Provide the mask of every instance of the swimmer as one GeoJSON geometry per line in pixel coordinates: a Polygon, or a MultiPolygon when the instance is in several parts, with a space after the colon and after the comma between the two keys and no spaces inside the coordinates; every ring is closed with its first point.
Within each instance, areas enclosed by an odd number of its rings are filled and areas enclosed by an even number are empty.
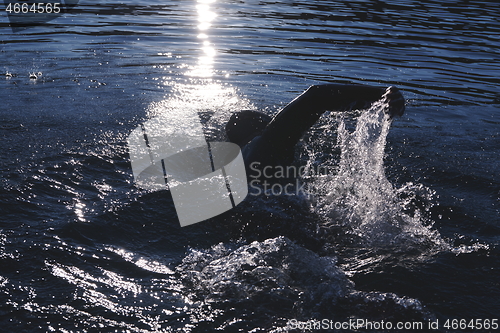
{"type": "Polygon", "coordinates": [[[365,85],[353,85],[326,84],[322,85],[313,85],[287,105],[273,118],[256,111],[243,111],[233,114],[226,125],[226,131],[229,141],[235,143],[240,146],[247,171],[247,176],[251,177],[249,166],[254,162],[259,162],[261,166],[287,166],[293,162],[295,147],[303,135],[320,117],[325,111],[348,111],[354,109],[363,109],[368,107],[375,101],[382,100],[388,104],[386,111],[390,118],[403,115],[405,108],[405,101],[400,91],[395,87],[382,88],[365,85]]]}
{"type": "Polygon", "coordinates": [[[36,72],[31,73],[30,71],[29,78],[35,80],[39,78],[42,74],[41,72],[35,73],[36,72]]]}

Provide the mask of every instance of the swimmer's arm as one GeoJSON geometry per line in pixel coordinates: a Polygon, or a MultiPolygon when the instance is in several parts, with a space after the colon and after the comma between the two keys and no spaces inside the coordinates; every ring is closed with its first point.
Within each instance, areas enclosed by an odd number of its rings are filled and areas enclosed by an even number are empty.
{"type": "Polygon", "coordinates": [[[298,103],[303,102],[306,104],[301,107],[308,105],[313,113],[319,112],[322,113],[326,111],[343,111],[366,108],[372,103],[381,98],[387,88],[364,85],[351,85],[329,84],[323,85],[314,85],[310,87],[301,95],[286,106],[282,111],[289,111],[284,109],[299,107],[298,103]]]}
{"type": "Polygon", "coordinates": [[[395,96],[394,100],[400,97],[402,101],[397,105],[395,110],[388,111],[391,116],[396,115],[401,115],[404,109],[404,100],[399,92],[396,88],[383,88],[364,85],[350,85],[326,84],[312,86],[291,102],[274,117],[262,134],[263,139],[277,147],[287,147],[294,146],[300,139],[304,132],[308,130],[319,118],[326,111],[342,111],[366,108],[372,103],[380,99],[384,96],[395,96]]]}

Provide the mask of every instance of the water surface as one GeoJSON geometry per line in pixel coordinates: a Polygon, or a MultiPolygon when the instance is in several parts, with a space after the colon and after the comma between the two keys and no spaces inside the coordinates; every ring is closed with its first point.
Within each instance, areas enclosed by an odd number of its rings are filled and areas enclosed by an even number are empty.
{"type": "Polygon", "coordinates": [[[80,2],[72,11],[42,26],[13,33],[4,14],[0,16],[0,74],[11,74],[0,78],[1,185],[0,252],[0,320],[7,331],[26,332],[163,332],[245,331],[283,331],[290,319],[304,321],[329,319],[340,322],[352,317],[373,320],[423,322],[452,319],[494,318],[500,311],[499,261],[500,227],[499,130],[500,6],[489,1],[340,1],[175,1],[80,2]],[[224,139],[223,127],[232,112],[244,109],[257,109],[271,115],[312,84],[333,82],[399,86],[408,101],[405,115],[391,124],[353,116],[325,115],[297,147],[297,165],[323,165],[339,171],[330,178],[316,177],[303,179],[314,192],[314,197],[253,197],[234,210],[215,219],[180,229],[169,191],[149,193],[134,187],[126,140],[132,129],[159,115],[193,109],[201,115],[208,139],[224,139]],[[385,126],[374,141],[362,134],[365,128],[385,126]],[[351,165],[365,165],[367,169],[351,172],[351,165]],[[377,151],[372,160],[363,153],[351,153],[377,151]],[[353,144],[351,135],[362,138],[353,144]]]}

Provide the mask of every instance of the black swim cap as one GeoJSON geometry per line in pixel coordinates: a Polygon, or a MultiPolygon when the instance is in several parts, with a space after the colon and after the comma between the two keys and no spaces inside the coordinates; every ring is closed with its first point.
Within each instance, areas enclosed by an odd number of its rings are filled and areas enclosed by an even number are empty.
{"type": "Polygon", "coordinates": [[[226,131],[229,141],[237,144],[242,147],[263,131],[272,118],[269,116],[259,112],[250,110],[245,110],[233,114],[226,125],[226,131]]]}

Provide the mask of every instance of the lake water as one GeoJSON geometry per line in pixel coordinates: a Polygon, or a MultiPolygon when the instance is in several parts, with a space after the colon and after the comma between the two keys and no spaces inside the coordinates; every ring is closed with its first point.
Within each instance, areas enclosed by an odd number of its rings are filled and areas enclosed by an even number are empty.
{"type": "MultiPolygon", "coordinates": [[[[274,1],[204,0],[95,2],[82,0],[71,11],[41,26],[12,32],[6,13],[0,14],[0,175],[0,322],[5,332],[280,332],[311,326],[322,320],[339,324],[358,318],[373,323],[357,331],[394,331],[380,322],[430,325],[438,321],[437,331],[473,332],[476,327],[452,327],[452,320],[500,319],[500,5],[487,1],[304,1],[274,1]],[[326,113],[297,147],[296,163],[311,171],[320,166],[337,172],[326,175],[310,173],[301,180],[312,195],[250,196],[235,209],[207,221],[180,228],[170,191],[144,192],[134,185],[126,138],[137,126],[164,114],[182,115],[184,110],[195,110],[201,117],[207,139],[224,140],[223,126],[233,111],[253,109],[272,115],[313,83],[358,83],[400,87],[407,101],[406,114],[389,125],[376,107],[359,115],[326,113]]],[[[353,326],[337,329],[334,324],[329,331],[354,332],[353,326]]]]}

